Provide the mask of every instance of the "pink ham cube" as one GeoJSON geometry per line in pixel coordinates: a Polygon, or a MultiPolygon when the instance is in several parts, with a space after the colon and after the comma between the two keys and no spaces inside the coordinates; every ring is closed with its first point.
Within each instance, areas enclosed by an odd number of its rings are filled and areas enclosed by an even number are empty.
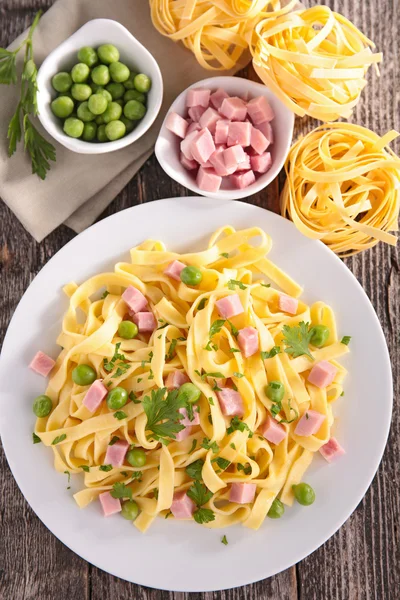
{"type": "Polygon", "coordinates": [[[152,312],[139,312],[134,315],[133,320],[138,327],[139,332],[142,333],[148,332],[152,332],[156,329],[157,325],[156,320],[152,312]]]}
{"type": "Polygon", "coordinates": [[[327,416],[313,410],[307,410],[299,420],[296,426],[294,433],[299,436],[308,436],[316,434],[325,420],[327,416]]]}
{"type": "Polygon", "coordinates": [[[329,462],[334,462],[336,459],[345,454],[345,451],[334,437],[331,437],[329,441],[320,448],[319,451],[324,458],[329,462]]]}
{"type": "Polygon", "coordinates": [[[269,142],[271,144],[273,143],[274,139],[273,130],[270,122],[266,121],[265,122],[257,124],[254,125],[254,127],[261,131],[266,138],[269,142]]]}
{"type": "Polygon", "coordinates": [[[44,353],[40,351],[38,351],[33,358],[29,365],[30,369],[31,369],[40,375],[47,377],[47,376],[55,365],[55,361],[50,357],[44,353]]]}
{"type": "Polygon", "coordinates": [[[180,162],[185,169],[190,171],[198,168],[198,165],[197,161],[187,159],[183,153],[181,151],[180,156],[180,162]]]}
{"type": "Polygon", "coordinates": [[[109,516],[116,513],[120,512],[122,509],[120,500],[112,497],[110,492],[107,492],[100,493],[99,498],[103,511],[105,517],[109,516]]]}
{"type": "Polygon", "coordinates": [[[129,308],[132,313],[137,313],[143,311],[147,306],[147,301],[144,295],[136,288],[132,286],[129,286],[122,295],[122,299],[125,301],[129,308]]]}
{"type": "Polygon", "coordinates": [[[224,99],[229,97],[228,93],[224,90],[224,89],[220,88],[210,95],[210,102],[213,107],[217,110],[219,110],[221,106],[224,99]]]}
{"type": "Polygon", "coordinates": [[[173,515],[177,519],[186,519],[191,518],[195,511],[196,507],[193,501],[188,496],[185,491],[179,491],[174,493],[172,505],[171,505],[170,509],[173,515]]]}
{"type": "Polygon", "coordinates": [[[251,144],[252,148],[256,151],[256,153],[260,155],[264,153],[268,147],[270,143],[269,141],[259,129],[252,127],[251,130],[251,144]]]}
{"type": "Polygon", "coordinates": [[[220,120],[220,116],[218,112],[209,106],[199,119],[199,125],[203,128],[207,128],[211,134],[214,134],[216,129],[216,123],[220,120]]]}
{"type": "Polygon", "coordinates": [[[216,122],[215,135],[215,143],[218,144],[225,144],[227,143],[229,127],[230,121],[222,119],[221,119],[216,122]]]}
{"type": "Polygon", "coordinates": [[[167,377],[165,381],[165,386],[168,390],[177,389],[181,387],[185,383],[191,382],[190,381],[189,377],[184,373],[175,369],[174,371],[170,372],[167,377]]]}
{"type": "Polygon", "coordinates": [[[101,380],[96,380],[90,387],[83,400],[83,404],[89,411],[93,413],[97,410],[108,393],[108,389],[104,385],[101,380]]]}
{"type": "Polygon", "coordinates": [[[246,156],[245,161],[238,164],[235,172],[240,171],[246,171],[250,170],[251,165],[250,162],[250,156],[249,156],[246,151],[246,156]]]}
{"type": "Polygon", "coordinates": [[[166,128],[179,137],[183,139],[186,135],[187,130],[188,128],[188,124],[186,120],[178,114],[174,112],[170,112],[167,117],[165,124],[166,128]]]}
{"type": "Polygon", "coordinates": [[[264,96],[260,96],[251,100],[247,104],[247,110],[253,124],[259,124],[264,122],[273,120],[275,114],[264,96]]]}
{"type": "Polygon", "coordinates": [[[189,108],[188,113],[190,117],[193,121],[198,123],[201,117],[204,113],[206,110],[206,108],[199,106],[194,106],[196,107],[189,108]]]}
{"type": "Polygon", "coordinates": [[[231,295],[224,297],[215,302],[218,311],[220,315],[223,319],[229,319],[233,317],[243,313],[244,309],[240,300],[238,294],[231,294],[231,295]]]}
{"type": "Polygon", "coordinates": [[[239,189],[243,189],[255,182],[255,176],[253,170],[248,170],[250,171],[246,171],[239,173],[235,173],[230,176],[232,182],[235,187],[239,189]]]}
{"type": "Polygon", "coordinates": [[[312,368],[308,376],[308,381],[314,385],[320,388],[324,388],[332,383],[336,375],[337,371],[336,367],[327,361],[323,360],[315,364],[312,368]]]}
{"type": "Polygon", "coordinates": [[[229,147],[223,153],[225,164],[228,169],[234,168],[236,169],[240,163],[246,162],[247,156],[243,149],[241,145],[237,145],[229,147]]]}
{"type": "Polygon", "coordinates": [[[104,461],[105,466],[106,465],[110,464],[114,467],[118,467],[122,466],[127,452],[129,447],[129,443],[125,440],[120,440],[112,445],[108,445],[104,461]]]}
{"type": "Polygon", "coordinates": [[[252,170],[258,173],[262,174],[267,172],[270,168],[272,164],[272,158],[270,152],[266,152],[260,155],[250,156],[250,162],[252,170]]]}
{"type": "Polygon", "coordinates": [[[279,296],[278,303],[278,307],[281,311],[294,315],[297,313],[298,307],[298,301],[297,299],[292,297],[285,294],[280,294],[279,296]]]}
{"type": "Polygon", "coordinates": [[[244,357],[247,358],[255,354],[259,349],[259,340],[258,333],[257,329],[251,327],[247,327],[240,330],[237,339],[239,347],[244,357]]]}
{"type": "Polygon", "coordinates": [[[226,416],[234,416],[236,415],[240,417],[244,416],[244,407],[243,400],[240,393],[230,388],[223,388],[217,392],[217,395],[222,413],[226,416]]]}
{"type": "Polygon", "coordinates": [[[200,131],[201,129],[201,128],[198,122],[191,122],[188,126],[187,130],[186,135],[188,135],[194,131],[200,131]]]}
{"type": "Polygon", "coordinates": [[[241,145],[239,146],[245,147],[249,146],[251,142],[252,129],[252,125],[248,122],[233,121],[229,124],[227,145],[230,146],[241,145]]]}
{"type": "Polygon", "coordinates": [[[186,135],[185,139],[181,141],[180,148],[181,151],[184,156],[189,160],[194,160],[194,158],[192,152],[192,144],[199,134],[199,131],[195,130],[186,135]]]}
{"type": "Polygon", "coordinates": [[[286,429],[268,414],[266,421],[261,427],[261,432],[265,439],[270,442],[275,444],[279,444],[282,440],[286,438],[287,434],[286,429]]]}
{"type": "Polygon", "coordinates": [[[192,158],[196,160],[200,163],[206,163],[212,154],[215,150],[215,144],[210,131],[206,128],[198,132],[196,136],[192,142],[191,147],[192,158]]]}
{"type": "Polygon", "coordinates": [[[248,483],[232,483],[229,496],[229,501],[240,504],[245,504],[253,502],[255,496],[256,490],[256,484],[248,483]]]}
{"type": "Polygon", "coordinates": [[[175,280],[180,282],[180,275],[182,271],[185,267],[187,265],[177,260],[173,260],[164,271],[164,274],[170,277],[175,280]]]}
{"type": "Polygon", "coordinates": [[[220,188],[222,181],[222,177],[215,172],[214,169],[210,169],[204,168],[200,166],[197,176],[196,182],[198,186],[202,191],[209,192],[217,192],[220,188]]]}
{"type": "Polygon", "coordinates": [[[219,111],[223,116],[230,120],[235,121],[244,121],[246,117],[247,113],[247,109],[246,104],[241,98],[235,97],[229,97],[224,99],[220,108],[219,111]]]}
{"type": "Polygon", "coordinates": [[[184,415],[184,418],[179,421],[180,424],[186,426],[184,427],[188,427],[201,424],[200,423],[199,408],[197,404],[196,404],[194,405],[193,406],[193,420],[191,421],[188,416],[188,414],[186,408],[181,408],[180,407],[179,412],[184,415]]]}
{"type": "Polygon", "coordinates": [[[223,145],[217,147],[215,151],[211,156],[209,160],[218,176],[226,176],[233,173],[236,170],[236,166],[229,169],[226,167],[223,152],[225,148],[223,145]]]}
{"type": "Polygon", "coordinates": [[[188,90],[186,97],[186,107],[195,107],[199,106],[204,107],[208,107],[210,100],[211,90],[205,89],[196,88],[188,90]]]}

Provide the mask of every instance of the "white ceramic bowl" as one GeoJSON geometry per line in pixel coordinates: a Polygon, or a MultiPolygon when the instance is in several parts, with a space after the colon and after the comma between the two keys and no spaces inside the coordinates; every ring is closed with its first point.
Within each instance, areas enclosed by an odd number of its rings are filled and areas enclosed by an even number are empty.
{"type": "Polygon", "coordinates": [[[41,66],[38,73],[38,99],[39,117],[43,126],[49,134],[65,147],[75,152],[83,154],[101,154],[117,150],[127,146],[141,137],[150,127],[158,115],[161,106],[163,94],[163,84],[161,72],[156,61],[146,48],[136,40],[126,28],[116,21],[107,19],[96,19],[88,22],[49,54],[41,66]],[[59,120],[53,115],[50,105],[56,94],[51,84],[51,79],[57,72],[69,70],[78,62],[77,53],[82,46],[91,46],[96,47],[105,43],[112,43],[120,50],[121,60],[131,68],[148,75],[152,81],[152,86],[148,95],[147,110],[146,114],[133,131],[124,137],[116,141],[101,143],[87,142],[67,136],[63,131],[59,120]]]}
{"type": "Polygon", "coordinates": [[[239,77],[219,76],[205,79],[190,86],[178,96],[171,106],[162,125],[155,147],[155,154],[164,171],[172,178],[185,187],[195,192],[212,198],[229,199],[242,199],[262,190],[277,176],[281,169],[287,156],[292,139],[294,120],[294,115],[265,85],[239,77]],[[179,159],[180,149],[180,139],[166,128],[165,123],[169,112],[175,112],[183,116],[187,115],[186,102],[187,91],[193,88],[206,88],[214,91],[221,87],[231,96],[248,97],[249,99],[259,96],[264,96],[272,107],[276,117],[271,123],[275,140],[268,149],[272,156],[272,166],[268,172],[257,177],[254,183],[243,189],[234,188],[227,178],[223,178],[220,191],[212,193],[203,191],[197,186],[195,175],[182,166],[179,159]]]}

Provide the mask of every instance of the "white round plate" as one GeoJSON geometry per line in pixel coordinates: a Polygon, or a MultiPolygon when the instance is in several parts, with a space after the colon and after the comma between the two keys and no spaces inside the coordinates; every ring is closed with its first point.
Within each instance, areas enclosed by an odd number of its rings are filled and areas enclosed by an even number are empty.
{"type": "Polygon", "coordinates": [[[10,467],[25,498],[41,520],[62,542],[87,561],[112,574],[137,584],[174,591],[210,591],[245,585],[276,574],[301,560],[321,545],[344,523],[363,497],[378,467],[389,432],[392,403],[392,381],[389,355],[380,325],[368,298],[355,278],[339,259],[321,243],[303,237],[291,222],[263,209],[239,202],[191,197],[164,200],[134,207],[111,216],[77,236],[51,259],[33,281],[17,307],[5,338],[0,365],[0,433],[10,467]],[[74,476],[71,490],[67,490],[67,477],[53,470],[52,452],[42,445],[32,445],[33,418],[32,399],[44,391],[46,382],[27,368],[31,358],[40,349],[55,356],[58,348],[55,343],[67,305],[61,286],[70,281],[81,282],[92,275],[111,269],[118,260],[129,260],[129,249],[147,238],[162,239],[168,247],[180,252],[203,249],[214,229],[226,224],[239,228],[260,226],[273,237],[273,246],[270,258],[305,287],[304,298],[310,303],[320,299],[331,305],[337,317],[340,335],[351,335],[351,352],[343,361],[349,372],[345,385],[345,396],[337,401],[334,410],[337,420],[336,435],[347,452],[337,463],[330,465],[317,455],[305,478],[316,490],[316,502],[310,507],[292,506],[280,520],[267,519],[257,532],[238,526],[223,530],[206,529],[194,523],[158,519],[144,536],[119,515],[103,519],[98,501],[80,511],[71,494],[82,486],[81,476],[74,476]],[[225,533],[228,539],[227,547],[220,542],[225,533]]]}

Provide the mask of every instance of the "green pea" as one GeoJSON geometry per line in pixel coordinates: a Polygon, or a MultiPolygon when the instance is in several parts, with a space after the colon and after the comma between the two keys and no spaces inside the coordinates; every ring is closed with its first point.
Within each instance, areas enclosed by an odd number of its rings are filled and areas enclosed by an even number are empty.
{"type": "Polygon", "coordinates": [[[136,121],[142,119],[146,113],[146,109],[144,105],[136,100],[131,100],[126,103],[124,110],[124,114],[128,119],[136,121]]]}
{"type": "Polygon", "coordinates": [[[115,120],[107,124],[105,131],[107,136],[110,141],[115,141],[123,137],[126,132],[126,128],[123,122],[119,120],[115,120]]]}
{"type": "Polygon", "coordinates": [[[104,90],[104,87],[101,85],[99,85],[91,81],[89,84],[91,88],[93,93],[98,93],[103,90],[104,90]]]}
{"type": "Polygon", "coordinates": [[[114,82],[121,83],[125,82],[129,78],[130,72],[129,68],[124,64],[120,62],[113,62],[109,68],[111,78],[114,82]]]}
{"type": "Polygon", "coordinates": [[[129,501],[123,502],[121,510],[121,514],[124,518],[128,520],[133,521],[136,519],[139,513],[139,509],[138,505],[135,501],[131,500],[129,501]]]}
{"type": "Polygon", "coordinates": [[[128,399],[128,393],[124,388],[120,387],[116,387],[108,393],[106,401],[109,409],[113,410],[117,410],[123,407],[126,403],[128,399]]]}
{"type": "Polygon", "coordinates": [[[120,105],[115,102],[110,102],[106,110],[103,114],[104,122],[106,124],[119,119],[122,113],[122,109],[120,105]]]}
{"type": "Polygon", "coordinates": [[[141,104],[145,104],[146,100],[146,95],[136,90],[129,90],[125,92],[124,97],[124,101],[127,102],[131,100],[138,100],[136,101],[143,103],[141,104]]]}
{"type": "Polygon", "coordinates": [[[110,75],[108,67],[104,65],[99,65],[95,67],[94,67],[91,73],[91,77],[93,82],[96,84],[100,85],[104,85],[104,86],[108,84],[110,80],[110,75]]]}
{"type": "Polygon", "coordinates": [[[119,61],[120,55],[119,51],[114,45],[110,44],[102,44],[97,50],[98,55],[101,62],[105,64],[110,64],[119,61]]]}
{"type": "Polygon", "coordinates": [[[266,388],[266,394],[269,399],[273,402],[281,402],[284,396],[285,391],[284,384],[279,381],[270,381],[266,388]]]}
{"type": "Polygon", "coordinates": [[[70,137],[77,138],[81,137],[84,127],[84,122],[77,118],[70,117],[65,120],[63,128],[64,132],[70,137]]]}
{"type": "Polygon", "coordinates": [[[307,506],[313,504],[315,500],[315,493],[312,487],[305,483],[299,483],[301,484],[293,485],[292,487],[296,500],[302,505],[307,506]]]}
{"type": "Polygon", "coordinates": [[[147,458],[144,450],[140,448],[134,448],[130,450],[129,450],[126,456],[127,460],[131,466],[138,468],[143,467],[146,463],[147,458]]]}
{"type": "Polygon", "coordinates": [[[96,116],[96,115],[91,112],[88,105],[88,101],[85,101],[80,104],[77,110],[77,114],[79,119],[80,119],[84,122],[89,122],[95,120],[96,116]]]}
{"type": "Polygon", "coordinates": [[[111,95],[113,100],[121,99],[124,95],[125,91],[123,84],[114,82],[107,85],[106,89],[111,95]]]}
{"type": "Polygon", "coordinates": [[[138,334],[138,328],[136,324],[130,321],[123,321],[119,324],[118,331],[119,336],[125,339],[130,339],[135,338],[138,334]]]}
{"type": "Polygon", "coordinates": [[[84,127],[82,135],[82,139],[89,142],[94,140],[95,138],[96,140],[97,129],[97,125],[93,122],[85,122],[84,127]]]}
{"type": "Polygon", "coordinates": [[[127,134],[134,130],[135,126],[136,126],[136,122],[132,121],[133,120],[127,119],[123,114],[120,119],[124,124],[126,128],[126,132],[127,134]]]}
{"type": "Polygon", "coordinates": [[[97,119],[95,121],[97,125],[102,125],[104,124],[104,120],[103,115],[99,115],[99,116],[95,118],[97,119]]]}
{"type": "Polygon", "coordinates": [[[96,116],[104,113],[107,108],[108,103],[106,97],[100,93],[98,94],[92,94],[88,101],[88,106],[91,113],[96,116]]]}
{"type": "Polygon", "coordinates": [[[98,57],[96,52],[94,48],[87,46],[85,46],[80,49],[77,56],[80,63],[84,63],[85,64],[89,67],[93,67],[98,61],[98,57]]]}
{"type": "Polygon", "coordinates": [[[74,107],[74,103],[72,99],[68,97],[64,96],[60,96],[52,101],[51,106],[52,111],[55,116],[59,118],[66,118],[70,116],[73,111],[74,107]]]}
{"type": "Polygon", "coordinates": [[[46,417],[50,413],[52,409],[52,401],[48,396],[44,395],[40,395],[34,400],[33,407],[33,411],[36,416],[40,418],[46,417]]]}
{"type": "Polygon", "coordinates": [[[195,286],[201,283],[203,276],[201,271],[198,267],[192,266],[186,266],[181,272],[180,277],[181,281],[185,284],[191,286],[195,286]]]}
{"type": "Polygon", "coordinates": [[[81,102],[88,100],[92,93],[92,90],[90,86],[86,84],[80,83],[76,83],[72,86],[71,91],[71,93],[73,98],[78,101],[83,101],[81,102]]]}
{"type": "Polygon", "coordinates": [[[183,399],[186,403],[193,404],[199,400],[201,395],[201,391],[198,387],[191,383],[186,383],[179,387],[178,396],[179,399],[183,399]]]}
{"type": "Polygon", "coordinates": [[[78,385],[83,386],[91,385],[95,381],[97,376],[95,371],[90,365],[86,364],[81,364],[74,368],[72,372],[72,378],[74,382],[78,385]]]}
{"type": "Polygon", "coordinates": [[[108,103],[112,101],[113,100],[112,96],[109,91],[108,91],[105,89],[100,89],[98,93],[104,97],[106,98],[107,102],[108,103]]]}
{"type": "Polygon", "coordinates": [[[313,346],[320,348],[324,346],[328,339],[330,334],[330,331],[328,327],[324,325],[316,325],[311,328],[312,335],[310,341],[313,346]]]}
{"type": "Polygon", "coordinates": [[[275,519],[280,518],[284,513],[285,509],[283,503],[277,498],[275,498],[267,514],[268,517],[275,519]]]}
{"type": "Polygon", "coordinates": [[[147,75],[143,74],[139,74],[135,76],[134,81],[134,86],[136,90],[143,93],[147,93],[150,90],[151,86],[151,80],[147,75]]]}
{"type": "Polygon", "coordinates": [[[89,67],[85,64],[83,63],[77,63],[72,69],[71,74],[72,80],[76,83],[84,83],[87,79],[89,76],[90,71],[89,67]]]}
{"type": "Polygon", "coordinates": [[[127,90],[131,90],[135,89],[134,82],[135,76],[136,78],[137,73],[131,71],[129,76],[127,80],[125,81],[124,82],[124,86],[127,90]]]}
{"type": "Polygon", "coordinates": [[[122,109],[124,108],[125,104],[123,100],[124,99],[118,99],[113,102],[115,102],[120,105],[122,109]]]}
{"type": "Polygon", "coordinates": [[[67,72],[60,72],[53,76],[52,81],[52,86],[56,91],[61,93],[69,91],[72,85],[72,80],[71,75],[67,72]]]}
{"type": "Polygon", "coordinates": [[[97,137],[98,141],[103,143],[109,141],[105,132],[105,126],[104,124],[100,124],[98,127],[97,132],[97,137]]]}

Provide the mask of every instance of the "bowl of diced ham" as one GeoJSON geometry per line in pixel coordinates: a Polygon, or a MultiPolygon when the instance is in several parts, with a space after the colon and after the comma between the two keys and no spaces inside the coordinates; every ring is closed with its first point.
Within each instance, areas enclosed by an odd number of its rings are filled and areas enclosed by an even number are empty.
{"type": "Polygon", "coordinates": [[[192,85],[179,95],[171,106],[163,122],[155,147],[156,157],[167,174],[179,183],[196,193],[214,198],[238,199],[250,196],[266,187],[280,172],[289,150],[293,133],[294,115],[265,85],[242,78],[225,76],[209,78],[192,85]]]}

